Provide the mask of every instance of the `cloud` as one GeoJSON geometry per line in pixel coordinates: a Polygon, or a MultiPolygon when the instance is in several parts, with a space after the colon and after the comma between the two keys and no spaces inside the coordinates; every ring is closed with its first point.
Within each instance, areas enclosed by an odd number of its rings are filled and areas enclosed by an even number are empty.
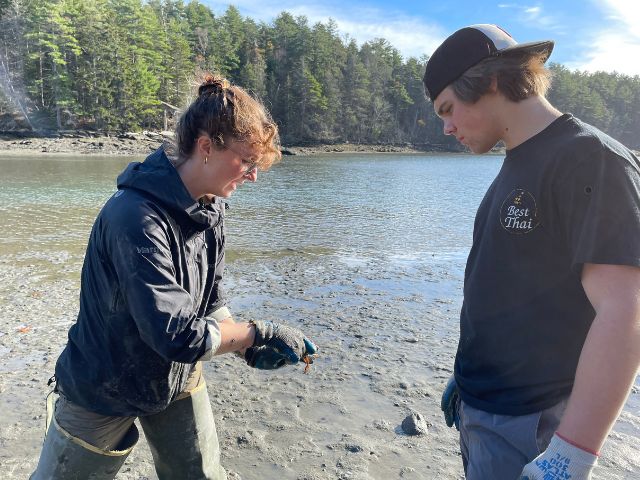
{"type": "Polygon", "coordinates": [[[566,66],[571,69],[576,69],[591,72],[599,71],[616,72],[628,75],[640,75],[640,64],[636,59],[640,58],[640,40],[637,36],[631,39],[626,33],[612,32],[601,32],[594,38],[591,50],[586,54],[584,59],[577,61],[567,63],[566,66]]]}
{"type": "Polygon", "coordinates": [[[599,0],[594,3],[602,9],[604,26],[594,31],[588,40],[588,44],[584,45],[586,53],[582,59],[566,64],[569,68],[583,70],[590,72],[601,71],[616,72],[629,75],[640,75],[640,64],[637,60],[640,56],[640,33],[637,28],[640,21],[640,4],[621,0],[599,0]]]}
{"type": "Polygon", "coordinates": [[[525,5],[513,3],[504,3],[502,4],[498,4],[498,8],[514,10],[515,11],[515,15],[514,19],[520,23],[530,28],[535,27],[541,28],[545,30],[557,31],[563,29],[564,27],[560,21],[554,16],[550,15],[545,12],[540,4],[530,5],[525,5]]]}
{"type": "MultiPolygon", "coordinates": [[[[271,0],[258,1],[254,0],[240,0],[233,3],[244,16],[269,23],[282,12],[286,11],[295,16],[306,16],[311,26],[318,22],[326,23],[330,18],[335,21],[341,34],[354,39],[360,44],[375,38],[384,38],[405,57],[419,57],[425,54],[430,55],[447,36],[447,31],[440,26],[389,8],[381,9],[356,3],[336,2],[329,0],[319,4],[305,4],[298,1],[286,0],[279,1],[271,0]]],[[[205,2],[218,14],[224,12],[229,4],[215,1],[205,2]]]]}
{"type": "Polygon", "coordinates": [[[383,22],[368,21],[366,20],[360,21],[346,20],[337,16],[336,21],[340,30],[344,32],[349,32],[349,35],[357,40],[359,44],[377,37],[386,39],[406,57],[419,57],[425,54],[430,55],[447,36],[440,28],[428,25],[418,20],[401,18],[389,19],[383,22]]]}
{"type": "Polygon", "coordinates": [[[640,19],[640,3],[633,2],[626,0],[600,0],[598,2],[605,11],[609,13],[609,17],[618,21],[624,24],[633,32],[637,26],[640,19]]]}

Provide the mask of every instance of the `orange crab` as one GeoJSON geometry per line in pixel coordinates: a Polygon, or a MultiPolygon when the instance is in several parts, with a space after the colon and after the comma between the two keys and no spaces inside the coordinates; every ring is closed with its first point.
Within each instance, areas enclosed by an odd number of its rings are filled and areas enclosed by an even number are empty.
{"type": "Polygon", "coordinates": [[[302,356],[301,361],[305,362],[304,373],[306,374],[309,372],[311,364],[315,363],[314,362],[314,359],[318,357],[320,355],[316,354],[306,354],[302,356]]]}

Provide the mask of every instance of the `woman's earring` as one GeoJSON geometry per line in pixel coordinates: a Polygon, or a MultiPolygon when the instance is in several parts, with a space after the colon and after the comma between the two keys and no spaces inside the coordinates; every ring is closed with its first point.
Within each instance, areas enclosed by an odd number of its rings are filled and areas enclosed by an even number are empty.
{"type": "Polygon", "coordinates": [[[206,165],[208,161],[208,156],[206,156],[204,162],[206,165]]]}

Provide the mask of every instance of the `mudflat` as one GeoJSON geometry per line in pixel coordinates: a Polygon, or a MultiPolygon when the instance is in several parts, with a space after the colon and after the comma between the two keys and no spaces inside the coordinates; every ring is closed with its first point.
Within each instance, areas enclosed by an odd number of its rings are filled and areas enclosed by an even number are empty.
{"type": "MultiPolygon", "coordinates": [[[[426,298],[413,291],[408,273],[376,264],[331,260],[302,251],[292,251],[280,257],[255,261],[235,260],[228,265],[228,286],[233,299],[231,306],[238,320],[256,319],[282,321],[302,328],[320,347],[320,355],[306,375],[303,364],[273,372],[255,371],[234,355],[221,356],[205,364],[204,370],[222,449],[222,460],[232,479],[430,479],[462,479],[463,473],[455,430],[446,427],[439,409],[440,394],[451,372],[457,339],[457,319],[461,270],[424,265],[409,274],[434,283],[435,288],[426,298]],[[414,412],[423,415],[429,432],[418,436],[407,435],[400,426],[404,418],[414,412]],[[409,285],[404,291],[394,288],[394,283],[409,285]]],[[[25,479],[35,469],[43,437],[46,385],[78,309],[77,274],[64,269],[65,258],[58,259],[62,270],[59,275],[46,274],[37,263],[37,246],[31,246],[34,262],[15,266],[8,255],[0,255],[3,305],[0,326],[0,400],[4,411],[0,419],[0,464],[4,479],[25,479]]],[[[635,389],[604,450],[594,478],[607,479],[633,479],[640,475],[640,396],[635,389]]],[[[116,479],[156,479],[148,447],[143,436],[116,479]]]]}

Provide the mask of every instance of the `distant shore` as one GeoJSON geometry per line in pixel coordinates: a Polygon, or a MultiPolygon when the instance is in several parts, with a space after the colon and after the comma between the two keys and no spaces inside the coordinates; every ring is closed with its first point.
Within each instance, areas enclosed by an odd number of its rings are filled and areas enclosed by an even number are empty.
{"type": "MultiPolygon", "coordinates": [[[[146,155],[158,148],[165,138],[171,137],[171,132],[155,132],[147,131],[139,133],[107,134],[88,131],[58,132],[54,134],[37,136],[27,132],[0,132],[0,155],[29,155],[35,152],[55,154],[78,155],[146,155]]],[[[399,144],[363,144],[362,143],[321,143],[298,145],[283,145],[281,149],[283,156],[296,155],[308,156],[326,154],[352,154],[385,153],[415,154],[424,153],[466,153],[460,150],[450,149],[442,145],[405,143],[399,144]]],[[[495,147],[491,153],[496,154],[505,154],[504,147],[495,147]]],[[[639,157],[640,151],[632,150],[639,157]]]]}
{"type": "MultiPolygon", "coordinates": [[[[26,154],[35,152],[49,153],[92,155],[145,155],[158,148],[164,139],[171,135],[170,132],[151,132],[112,134],[108,134],[86,131],[75,131],[71,132],[58,132],[48,135],[35,135],[30,132],[0,132],[0,154],[26,154]]],[[[300,145],[282,145],[282,155],[310,155],[344,153],[426,153],[441,152],[456,153],[442,146],[430,144],[370,144],[348,143],[317,143],[300,145]]]]}

